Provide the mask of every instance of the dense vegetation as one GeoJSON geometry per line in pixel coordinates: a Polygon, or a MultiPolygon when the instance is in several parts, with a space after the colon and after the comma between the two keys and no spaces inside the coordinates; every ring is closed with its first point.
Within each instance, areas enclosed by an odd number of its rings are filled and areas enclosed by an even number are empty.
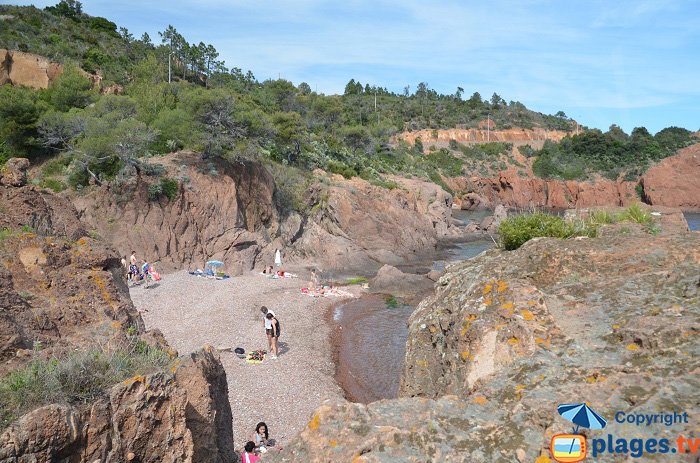
{"type": "MultiPolygon", "coordinates": [[[[65,72],[46,90],[0,86],[0,165],[11,156],[25,156],[45,163],[39,184],[57,190],[83,187],[90,183],[111,182],[117,195],[138,172],[158,177],[165,173],[154,157],[183,148],[201,152],[204,158],[257,159],[270,167],[283,194],[280,202],[291,208],[301,207],[301,196],[297,190],[307,184],[310,170],[319,167],[346,177],[359,176],[375,184],[390,188],[397,186],[385,178],[386,174],[420,175],[446,187],[442,179],[468,172],[489,176],[513,162],[510,145],[496,143],[472,146],[451,142],[449,146],[436,147],[418,139],[414,146],[390,141],[400,131],[430,128],[476,127],[489,116],[497,128],[524,127],[570,130],[574,124],[562,111],[552,116],[533,112],[517,101],[507,102],[495,92],[488,101],[476,93],[465,99],[462,87],[451,94],[440,94],[423,82],[400,93],[350,80],[342,96],[315,93],[307,83],[296,85],[282,79],[259,82],[251,72],[225,66],[213,45],[189,42],[171,25],[159,34],[160,44],[155,44],[147,34],[136,40],[131,33],[106,19],[87,15],[77,0],[64,0],[49,8],[0,6],[0,46],[41,54],[65,64],[65,72]],[[101,73],[103,85],[120,84],[120,95],[104,95],[92,86],[84,71],[101,73]]],[[[528,154],[538,156],[535,171],[543,177],[581,178],[594,173],[633,172],[663,157],[688,141],[687,133],[672,128],[653,137],[640,128],[631,135],[591,132],[565,139],[561,144],[548,143],[541,151],[528,154]]],[[[177,192],[177,179],[155,180],[150,192],[152,198],[170,197],[177,192]]]]}
{"type": "Polygon", "coordinates": [[[559,143],[547,141],[541,150],[526,152],[526,155],[537,157],[533,165],[534,172],[539,176],[545,178],[584,179],[599,174],[614,180],[622,175],[628,180],[635,180],[650,165],[673,154],[679,149],[692,143],[691,132],[685,129],[674,127],[664,129],[653,136],[644,128],[635,128],[630,136],[614,124],[607,133],[596,130],[592,130],[565,138],[559,143]]]}

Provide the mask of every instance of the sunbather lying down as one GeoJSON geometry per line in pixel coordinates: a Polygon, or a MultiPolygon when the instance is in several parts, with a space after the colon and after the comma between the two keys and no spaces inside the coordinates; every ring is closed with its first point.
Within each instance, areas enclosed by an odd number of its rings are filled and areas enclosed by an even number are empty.
{"type": "Polygon", "coordinates": [[[298,276],[299,275],[288,272],[280,270],[274,274],[271,278],[275,279],[286,278],[298,278],[298,276]]]}
{"type": "Polygon", "coordinates": [[[313,297],[346,297],[355,298],[356,296],[349,292],[345,290],[331,286],[324,286],[317,288],[301,288],[301,292],[309,295],[313,297]]]}

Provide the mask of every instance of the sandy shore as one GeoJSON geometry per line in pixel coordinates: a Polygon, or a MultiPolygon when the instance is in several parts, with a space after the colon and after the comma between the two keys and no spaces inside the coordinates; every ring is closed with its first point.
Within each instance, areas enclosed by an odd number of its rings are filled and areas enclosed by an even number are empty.
{"type": "MultiPolygon", "coordinates": [[[[170,344],[182,354],[196,350],[205,344],[221,347],[243,347],[246,351],[268,349],[260,309],[263,304],[274,311],[279,318],[282,330],[279,358],[256,365],[247,364],[233,353],[221,352],[221,359],[227,374],[229,394],[233,415],[234,440],[237,450],[249,439],[257,422],[264,421],[268,424],[272,437],[283,445],[306,426],[311,415],[324,399],[342,397],[344,393],[334,380],[335,367],[329,342],[330,328],[326,316],[329,307],[341,301],[338,297],[313,298],[300,292],[300,288],[306,285],[306,278],[272,280],[254,273],[219,281],[194,277],[183,271],[165,276],[158,286],[148,289],[138,286],[130,289],[132,300],[143,316],[147,329],[157,328],[161,330],[170,344]]],[[[359,288],[351,288],[356,294],[359,288]]]]}

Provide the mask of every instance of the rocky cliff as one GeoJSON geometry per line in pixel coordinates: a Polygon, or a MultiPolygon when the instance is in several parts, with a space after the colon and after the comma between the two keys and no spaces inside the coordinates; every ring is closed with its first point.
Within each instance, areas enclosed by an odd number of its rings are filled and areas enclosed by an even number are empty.
{"type": "MultiPolygon", "coordinates": [[[[97,237],[88,237],[70,201],[47,191],[24,185],[27,162],[11,161],[0,177],[0,377],[34,360],[52,362],[70,352],[117,349],[131,341],[136,346],[154,346],[174,356],[158,331],[145,333],[143,321],[130,300],[123,267],[116,252],[97,237]]],[[[233,457],[232,424],[226,377],[217,354],[209,349],[192,356],[173,360],[170,371],[135,377],[113,387],[105,396],[91,403],[53,404],[30,411],[0,433],[0,463],[57,461],[66,462],[230,462],[233,457]]],[[[70,380],[91,388],[87,377],[101,372],[78,370],[70,380]]],[[[25,387],[23,383],[3,381],[2,388],[10,384],[25,387]]],[[[0,412],[8,412],[3,402],[0,412]]],[[[34,375],[43,375],[45,371],[37,370],[34,375]]]]}
{"type": "Polygon", "coordinates": [[[594,181],[578,181],[546,180],[533,175],[523,176],[512,168],[499,173],[497,177],[459,177],[445,180],[451,188],[457,191],[470,192],[475,199],[461,203],[467,209],[474,206],[492,208],[499,204],[512,208],[523,208],[542,207],[560,209],[602,206],[624,206],[640,200],[635,190],[636,182],[601,179],[594,181]]]}
{"type": "Polygon", "coordinates": [[[165,175],[178,181],[178,190],[172,199],[163,196],[153,200],[148,187],[159,182],[158,177],[136,176],[118,192],[114,186],[94,187],[84,194],[74,196],[73,201],[84,224],[118,249],[121,256],[134,251],[152,261],[159,261],[165,270],[202,266],[207,259],[224,260],[230,273],[235,274],[271,263],[275,247],[284,248],[288,263],[313,261],[324,268],[378,268],[385,263],[394,264],[432,250],[439,239],[454,236],[461,231],[452,224],[451,211],[452,197],[433,183],[397,178],[402,187],[390,190],[374,186],[359,178],[348,180],[316,170],[316,180],[305,194],[309,209],[306,218],[294,213],[282,219],[276,205],[276,188],[273,178],[262,165],[250,162],[203,161],[197,154],[182,152],[158,159],[166,169],[165,175]]]}
{"type": "Polygon", "coordinates": [[[108,340],[123,337],[129,326],[138,333],[143,331],[143,322],[130,300],[124,278],[124,271],[115,252],[101,242],[87,236],[78,219],[77,213],[68,200],[30,186],[12,187],[0,186],[0,229],[2,233],[0,240],[0,356],[0,373],[26,362],[36,342],[41,343],[43,355],[51,355],[53,350],[85,345],[101,338],[108,340]]]}
{"type": "MultiPolygon", "coordinates": [[[[171,200],[166,195],[152,200],[148,187],[159,182],[159,177],[135,176],[117,192],[115,187],[104,186],[75,197],[73,201],[79,212],[81,221],[117,248],[120,255],[127,255],[133,250],[153,262],[159,261],[163,269],[170,270],[191,265],[202,268],[206,260],[215,259],[225,261],[229,271],[235,274],[255,266],[265,247],[271,243],[279,227],[278,218],[273,199],[275,187],[273,179],[262,165],[248,162],[230,163],[221,161],[205,162],[195,153],[178,153],[158,160],[167,168],[166,174],[177,181],[177,192],[171,200]]],[[[266,250],[270,256],[274,250],[266,250]]]]}
{"type": "Polygon", "coordinates": [[[681,150],[677,155],[665,159],[655,166],[648,170],[642,178],[640,183],[643,190],[643,200],[649,204],[662,205],[679,208],[686,210],[700,211],[700,144],[696,144],[681,150]]]}
{"type": "Polygon", "coordinates": [[[402,187],[390,190],[372,185],[358,177],[348,180],[336,175],[329,176],[321,171],[316,171],[319,182],[310,193],[311,214],[308,220],[300,223],[292,253],[300,259],[313,261],[326,268],[347,268],[364,269],[369,272],[377,269],[383,264],[395,265],[417,257],[433,250],[438,240],[461,233],[458,227],[452,225],[451,214],[452,197],[437,186],[425,181],[394,178],[402,187]]]}
{"type": "MultiPolygon", "coordinates": [[[[583,430],[589,439],[603,437],[648,438],[662,436],[695,436],[693,423],[639,427],[614,421],[617,411],[634,414],[685,410],[700,399],[694,373],[700,369],[700,279],[700,234],[686,231],[680,215],[662,211],[656,217],[663,232],[652,236],[642,226],[619,224],[604,228],[598,238],[565,240],[535,239],[513,252],[494,250],[450,268],[436,285],[435,295],[424,300],[412,315],[400,395],[407,398],[364,405],[330,402],[317,411],[304,431],[275,461],[388,461],[551,462],[550,441],[553,434],[569,432],[572,425],[557,414],[557,404],[586,402],[609,421],[605,431],[583,430]]],[[[603,453],[595,461],[619,461],[620,454],[603,453]]],[[[697,457],[686,455],[685,462],[697,457]]]]}
{"type": "Polygon", "coordinates": [[[50,462],[57,461],[68,463],[177,462],[199,462],[228,463],[235,460],[233,449],[232,418],[225,372],[216,353],[210,347],[182,359],[168,372],[132,378],[113,387],[107,397],[85,407],[56,404],[37,409],[25,415],[0,435],[0,463],[50,462]]]}
{"type": "Polygon", "coordinates": [[[28,86],[36,89],[43,88],[48,88],[49,84],[62,74],[63,68],[62,64],[54,63],[42,56],[13,50],[0,49],[0,85],[6,84],[28,86]]]}
{"type": "Polygon", "coordinates": [[[534,129],[516,128],[510,129],[492,130],[488,131],[484,129],[458,129],[443,129],[433,130],[427,129],[410,132],[404,132],[396,136],[396,140],[401,140],[413,145],[418,137],[426,146],[432,142],[448,142],[452,140],[463,143],[475,142],[478,143],[494,142],[498,141],[503,142],[542,142],[546,140],[558,141],[571,134],[570,132],[551,130],[547,130],[539,128],[534,129]]]}

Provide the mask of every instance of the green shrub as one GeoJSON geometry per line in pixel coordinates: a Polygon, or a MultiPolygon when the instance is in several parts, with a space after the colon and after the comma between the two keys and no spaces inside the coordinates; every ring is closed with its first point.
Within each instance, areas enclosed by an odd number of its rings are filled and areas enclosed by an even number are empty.
{"type": "Polygon", "coordinates": [[[177,180],[167,177],[162,177],[160,182],[162,189],[162,194],[170,200],[172,200],[177,196],[179,188],[179,184],[177,180]]]}
{"type": "Polygon", "coordinates": [[[7,227],[4,227],[0,229],[0,241],[2,241],[12,236],[13,232],[11,228],[7,227]]]}
{"type": "Polygon", "coordinates": [[[332,160],[328,162],[327,168],[330,172],[341,175],[345,178],[348,179],[358,175],[357,171],[343,163],[343,162],[332,160]]]}
{"type": "Polygon", "coordinates": [[[45,178],[41,180],[40,186],[43,188],[47,188],[57,193],[63,191],[67,188],[67,185],[60,180],[53,178],[45,178]]]}
{"type": "Polygon", "coordinates": [[[566,221],[562,218],[542,212],[532,212],[507,218],[499,225],[500,246],[507,250],[513,250],[518,248],[530,239],[538,237],[551,237],[565,239],[578,234],[583,235],[587,235],[591,232],[588,230],[578,230],[574,224],[566,221]]]}
{"type": "Polygon", "coordinates": [[[632,204],[623,211],[620,215],[619,220],[622,221],[626,221],[635,222],[639,224],[648,224],[652,222],[652,217],[650,213],[646,210],[642,208],[639,204],[632,204]]]}
{"type": "Polygon", "coordinates": [[[160,182],[151,184],[148,186],[149,198],[152,200],[156,200],[163,196],[167,197],[169,200],[173,200],[177,196],[179,188],[179,184],[177,180],[172,178],[166,177],[160,178],[160,182]]]}
{"type": "Polygon", "coordinates": [[[588,217],[588,221],[593,224],[603,225],[606,224],[611,224],[617,221],[616,220],[615,215],[604,209],[596,209],[590,211],[588,217]]]}
{"type": "Polygon", "coordinates": [[[352,285],[363,284],[368,282],[368,279],[364,277],[355,277],[351,278],[348,278],[344,283],[343,281],[343,285],[352,285]]]}
{"type": "Polygon", "coordinates": [[[150,176],[158,177],[163,175],[166,171],[165,167],[161,164],[153,163],[144,163],[140,166],[142,170],[145,175],[150,176]]]}
{"type": "Polygon", "coordinates": [[[528,158],[534,157],[536,153],[536,151],[528,144],[526,145],[522,145],[518,147],[519,152],[524,156],[528,158]]]}
{"type": "Polygon", "coordinates": [[[119,348],[110,350],[99,348],[68,353],[58,358],[44,359],[37,358],[21,369],[12,372],[0,379],[0,429],[5,427],[18,417],[31,410],[50,403],[65,403],[78,404],[91,402],[103,396],[111,386],[130,377],[146,374],[161,370],[171,362],[169,354],[159,349],[149,347],[140,341],[129,341],[119,348]]]}

